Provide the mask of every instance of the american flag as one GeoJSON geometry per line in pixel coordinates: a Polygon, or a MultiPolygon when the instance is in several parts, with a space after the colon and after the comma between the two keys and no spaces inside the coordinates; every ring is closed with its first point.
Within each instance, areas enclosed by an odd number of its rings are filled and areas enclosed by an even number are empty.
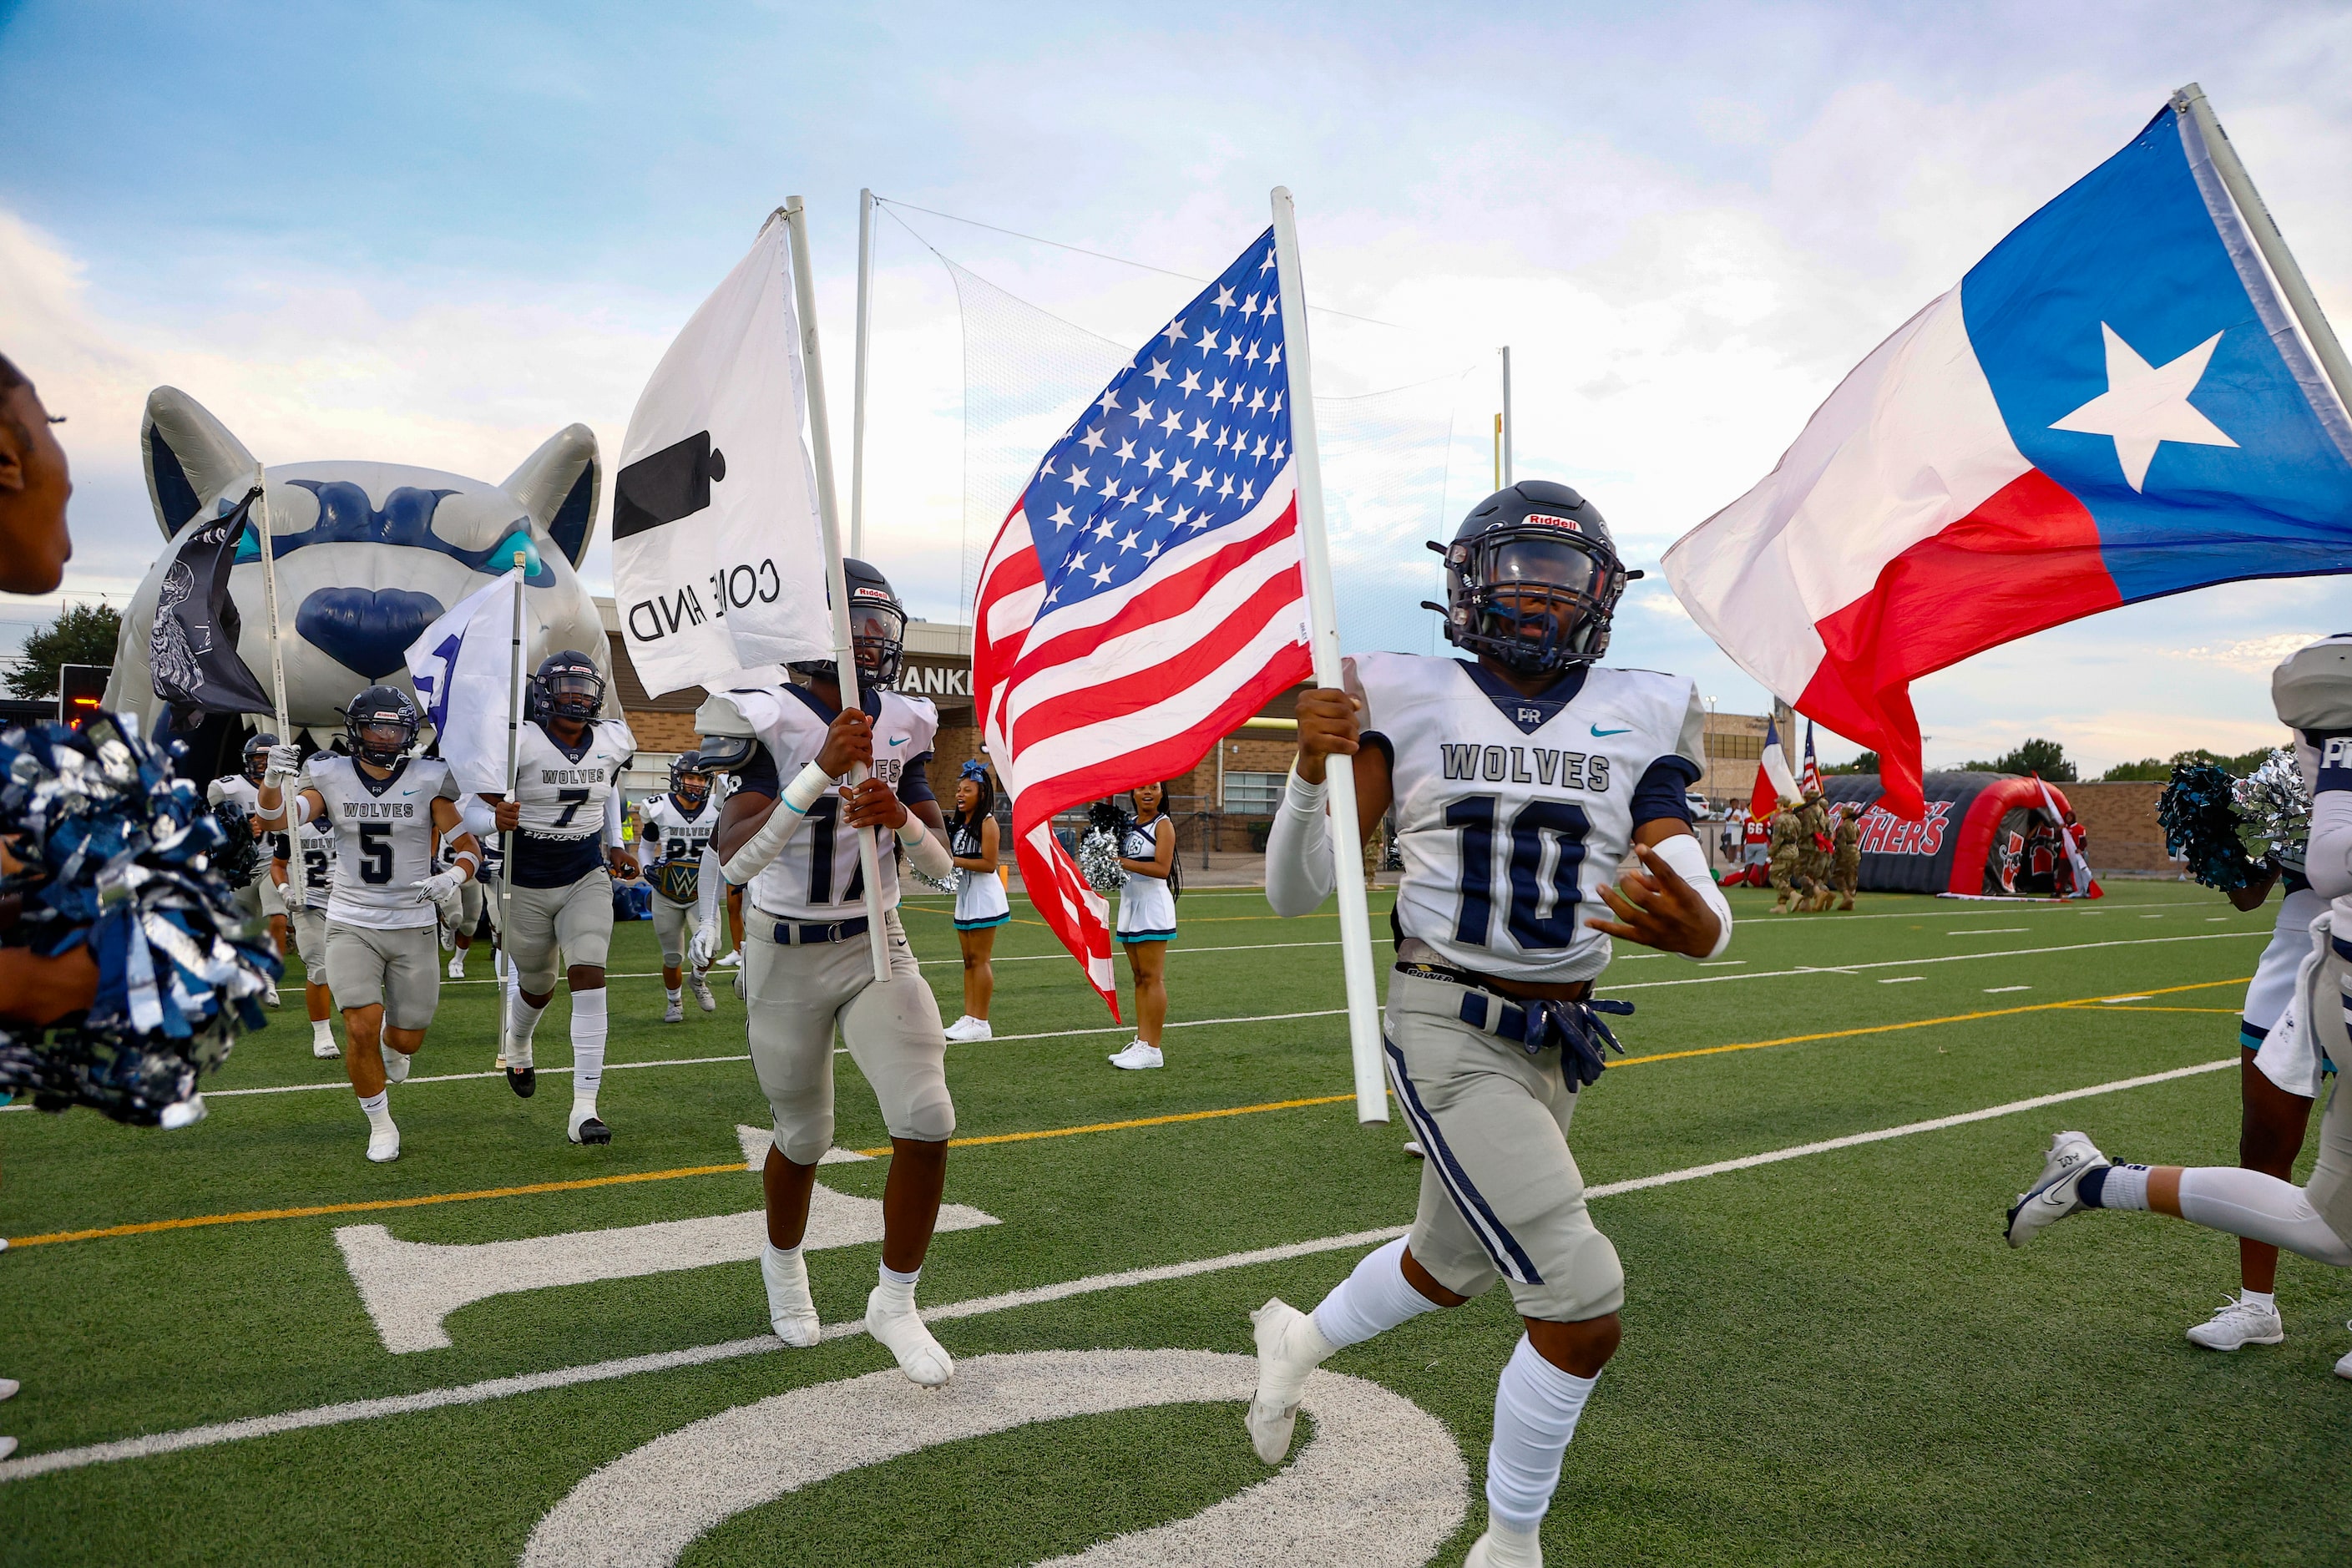
{"type": "Polygon", "coordinates": [[[1309,638],[1274,236],[1271,227],[1137,353],[1047,454],[1005,521],[983,567],[975,605],[974,687],[983,739],[1011,797],[1015,852],[1029,896],[1118,1016],[1106,899],[1092,889],[1050,830],[1055,814],[1144,783],[1179,776],[1275,695],[1310,677],[1309,638]]]}
{"type": "Polygon", "coordinates": [[[1808,794],[1822,792],[1822,780],[1815,752],[1814,742],[1814,726],[1809,719],[1806,731],[1802,773],[1801,782],[1802,790],[1808,794]]]}

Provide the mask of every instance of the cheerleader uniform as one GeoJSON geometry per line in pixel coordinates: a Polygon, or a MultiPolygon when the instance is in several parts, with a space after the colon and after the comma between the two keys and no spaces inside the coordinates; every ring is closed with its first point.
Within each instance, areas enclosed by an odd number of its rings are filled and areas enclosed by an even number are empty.
{"type": "MultiPolygon", "coordinates": [[[[1172,941],[1176,933],[1174,900],[1166,879],[1139,874],[1129,870],[1120,889],[1116,934],[1121,943],[1172,941]]],[[[1123,852],[1128,859],[1148,861],[1155,858],[1160,845],[1175,831],[1173,821],[1164,815],[1156,818],[1148,829],[1139,826],[1129,834],[1123,852]]]]}
{"type": "MultiPolygon", "coordinates": [[[[1009,921],[1009,901],[1003,879],[996,872],[979,872],[960,867],[951,920],[958,931],[992,929],[1009,921]]],[[[981,834],[977,826],[956,825],[951,830],[950,843],[951,854],[963,858],[977,858],[981,852],[981,834]]]]}

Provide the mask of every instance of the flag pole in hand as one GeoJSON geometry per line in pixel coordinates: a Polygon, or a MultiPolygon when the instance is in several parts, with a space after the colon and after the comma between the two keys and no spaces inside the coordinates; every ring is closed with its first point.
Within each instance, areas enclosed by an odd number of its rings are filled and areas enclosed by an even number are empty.
{"type": "Polygon", "coordinates": [[[270,528],[265,465],[257,469],[255,481],[253,510],[249,515],[257,531],[263,570],[265,607],[275,718],[281,744],[292,741],[280,643],[278,605],[274,563],[275,551],[270,528]]]}
{"type": "MultiPolygon", "coordinates": [[[[1291,426],[1297,466],[1297,501],[1310,627],[1310,650],[1316,685],[1331,689],[1342,687],[1340,655],[1324,513],[1309,368],[1308,326],[1291,192],[1276,186],[1271,195],[1283,341],[1287,351],[1291,426]]],[[[1358,1117],[1362,1123],[1389,1121],[1354,779],[1352,756],[1334,755],[1327,760],[1328,795],[1340,924],[1340,942],[1358,1117]]]]}
{"type": "MultiPolygon", "coordinates": [[[[844,711],[859,707],[861,700],[852,635],[830,449],[828,423],[803,198],[789,196],[784,207],[793,266],[799,330],[795,346],[806,398],[824,550],[826,579],[839,689],[844,711]]],[[[873,832],[857,832],[864,884],[869,945],[877,982],[889,979],[889,964],[884,911],[879,894],[878,855],[873,832]]],[[[862,783],[868,770],[854,765],[847,777],[851,784],[862,783]]]]}
{"type": "MultiPolygon", "coordinates": [[[[512,620],[508,742],[503,800],[515,800],[524,656],[523,628],[525,552],[516,551],[511,560],[516,574],[512,620]]],[[[501,955],[509,931],[513,879],[513,831],[500,830],[501,885],[499,891],[499,946],[501,955]]],[[[511,1011],[509,991],[519,990],[519,974],[509,958],[499,996],[499,1060],[505,1062],[510,1039],[511,1011]]]]}

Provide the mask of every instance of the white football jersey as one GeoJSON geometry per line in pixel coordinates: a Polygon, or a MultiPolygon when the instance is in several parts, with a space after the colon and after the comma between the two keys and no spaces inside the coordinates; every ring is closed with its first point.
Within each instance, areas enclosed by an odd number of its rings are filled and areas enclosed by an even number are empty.
{"type": "Polygon", "coordinates": [[[332,889],[337,849],[335,827],[330,819],[320,816],[306,821],[291,837],[293,853],[289,861],[299,860],[299,865],[289,863],[289,875],[301,877],[310,907],[317,908],[332,889]]]}
{"type": "Polygon", "coordinates": [[[215,779],[208,786],[206,795],[208,805],[217,805],[226,800],[234,802],[249,813],[258,811],[257,786],[240,773],[215,779]]]}
{"type": "Polygon", "coordinates": [[[715,832],[721,805],[715,790],[691,816],[681,809],[674,795],[666,793],[646,802],[639,810],[639,847],[642,859],[648,866],[685,860],[698,864],[702,849],[715,832]]]}
{"type": "MultiPolygon", "coordinates": [[[[814,805],[790,843],[751,883],[751,895],[759,908],[786,920],[830,922],[856,917],[864,904],[864,882],[856,836],[839,828],[840,795],[838,783],[814,805]]],[[[803,688],[786,685],[726,693],[753,726],[767,758],[756,757],[737,785],[775,795],[818,755],[833,714],[803,688]]],[[[907,800],[932,798],[921,766],[931,754],[939,718],[931,700],[887,690],[861,693],[873,723],[874,771],[907,800]]],[[[899,896],[892,833],[876,828],[883,907],[896,906],[899,896]]]]}
{"type": "Polygon", "coordinates": [[[1597,977],[1609,961],[1612,939],[1583,922],[1611,913],[1591,889],[1614,878],[1639,822],[1669,816],[1689,820],[1684,792],[1704,772],[1704,711],[1695,683],[1683,677],[1595,666],[1558,684],[1541,699],[1527,700],[1474,664],[1454,658],[1382,653],[1352,658],[1349,685],[1365,700],[1364,729],[1391,756],[1396,835],[1403,868],[1396,905],[1398,928],[1461,969],[1532,982],[1564,983],[1597,977]]]}
{"type": "Polygon", "coordinates": [[[409,929],[437,924],[437,911],[415,885],[432,874],[436,838],[431,802],[439,797],[457,802],[460,794],[446,762],[410,756],[381,781],[369,776],[350,757],[322,753],[310,759],[300,784],[321,796],[334,835],[335,862],[327,912],[331,921],[373,929],[409,929]]]}
{"type": "Polygon", "coordinates": [[[569,885],[603,865],[602,837],[607,800],[616,789],[636,747],[626,723],[616,720],[591,721],[577,749],[563,746],[536,720],[520,729],[514,799],[520,807],[520,830],[516,836],[514,882],[517,887],[545,888],[569,885]]]}

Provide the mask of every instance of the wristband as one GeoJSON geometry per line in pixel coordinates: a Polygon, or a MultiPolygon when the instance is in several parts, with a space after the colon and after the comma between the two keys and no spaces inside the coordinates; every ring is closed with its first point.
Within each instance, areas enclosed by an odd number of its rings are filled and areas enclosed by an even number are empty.
{"type": "Polygon", "coordinates": [[[834,779],[814,761],[805,766],[785,789],[781,800],[797,815],[803,816],[834,786],[834,779]]]}

